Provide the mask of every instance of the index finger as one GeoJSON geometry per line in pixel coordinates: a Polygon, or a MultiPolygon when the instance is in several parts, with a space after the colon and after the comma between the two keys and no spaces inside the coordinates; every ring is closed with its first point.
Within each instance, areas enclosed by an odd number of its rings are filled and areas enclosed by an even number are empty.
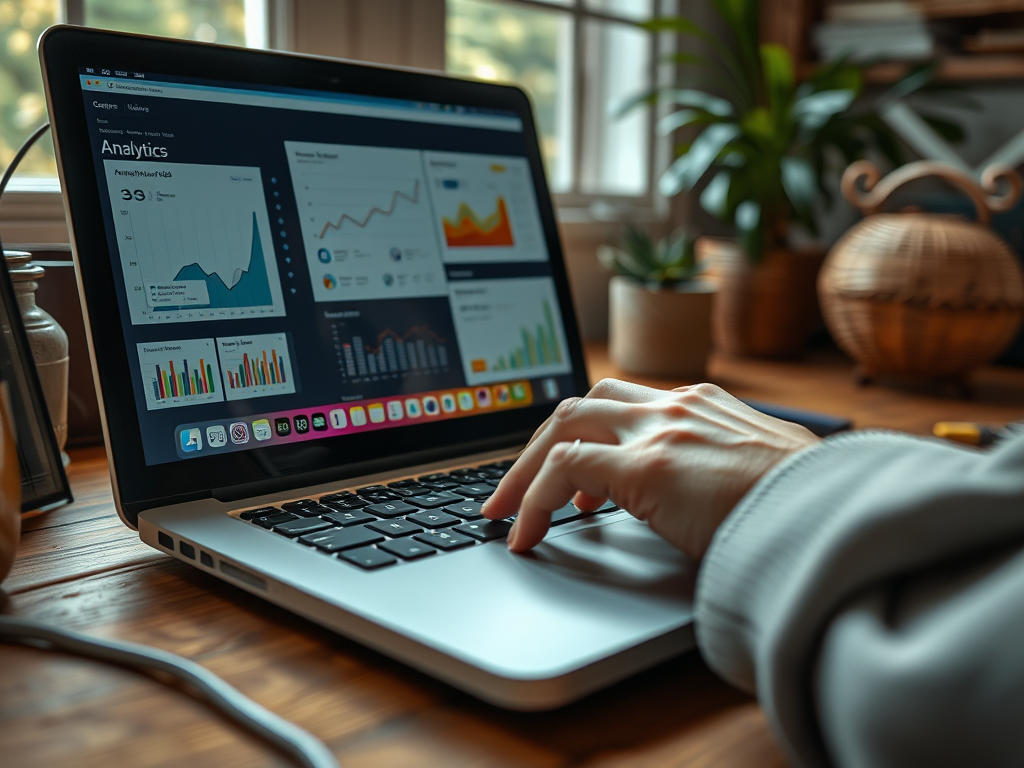
{"type": "Polygon", "coordinates": [[[578,439],[587,442],[613,444],[620,442],[618,431],[634,421],[625,406],[656,401],[672,394],[666,391],[611,379],[604,379],[594,386],[585,398],[571,398],[562,402],[538,430],[481,511],[483,515],[491,519],[499,519],[510,516],[517,511],[525,493],[542,465],[549,450],[559,442],[571,442],[578,439]]]}

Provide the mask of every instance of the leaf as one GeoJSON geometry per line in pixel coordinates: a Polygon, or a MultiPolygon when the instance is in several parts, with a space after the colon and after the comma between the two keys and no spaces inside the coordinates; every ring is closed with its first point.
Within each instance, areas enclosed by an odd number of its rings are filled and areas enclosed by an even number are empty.
{"type": "Polygon", "coordinates": [[[667,89],[664,93],[665,99],[681,106],[700,108],[714,115],[721,117],[731,117],[734,113],[733,106],[726,100],[703,91],[692,89],[667,89]]]}
{"type": "Polygon", "coordinates": [[[651,32],[669,32],[696,37],[709,41],[715,39],[713,35],[701,26],[687,17],[681,16],[655,18],[639,23],[638,26],[651,32]]]}
{"type": "Polygon", "coordinates": [[[816,198],[817,186],[814,168],[805,159],[796,157],[783,157],[780,164],[782,185],[797,217],[813,234],[817,236],[817,227],[814,216],[814,206],[816,198]]]}
{"type": "Polygon", "coordinates": [[[721,220],[728,220],[730,211],[728,203],[732,174],[727,169],[718,173],[705,188],[700,196],[700,203],[702,208],[711,215],[721,220]]]}
{"type": "Polygon", "coordinates": [[[878,104],[878,108],[905,98],[929,84],[934,78],[938,70],[939,63],[932,61],[914,67],[902,78],[880,97],[878,104]]]}
{"type": "Polygon", "coordinates": [[[708,170],[725,147],[742,132],[738,125],[730,123],[710,125],[692,144],[689,151],[677,159],[662,176],[659,182],[659,192],[669,198],[683,191],[692,189],[708,170]]]}
{"type": "Polygon", "coordinates": [[[668,135],[680,128],[690,125],[708,124],[723,121],[724,119],[711,114],[704,110],[694,109],[684,109],[672,113],[660,119],[657,125],[657,132],[661,135],[668,135]]]}
{"type": "Polygon", "coordinates": [[[799,99],[795,103],[793,107],[793,115],[803,129],[813,131],[820,128],[833,117],[848,110],[856,98],[856,93],[850,89],[821,91],[799,99]]]}
{"type": "Polygon", "coordinates": [[[736,225],[739,242],[744,248],[750,260],[755,263],[759,261],[763,251],[763,240],[762,211],[760,203],[754,200],[745,200],[737,206],[736,215],[736,225]]]}
{"type": "Polygon", "coordinates": [[[773,123],[779,131],[789,120],[788,112],[793,99],[795,84],[795,75],[793,61],[789,51],[777,44],[763,44],[759,48],[767,97],[773,123]]]}
{"type": "Polygon", "coordinates": [[[666,63],[687,64],[707,64],[709,60],[706,56],[682,51],[671,53],[660,55],[658,60],[666,63]]]}

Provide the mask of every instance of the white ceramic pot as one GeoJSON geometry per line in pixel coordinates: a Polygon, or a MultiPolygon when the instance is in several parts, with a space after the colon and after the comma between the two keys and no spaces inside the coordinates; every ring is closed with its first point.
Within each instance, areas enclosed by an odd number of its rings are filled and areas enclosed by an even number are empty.
{"type": "Polygon", "coordinates": [[[712,348],[711,321],[716,288],[711,282],[695,280],[670,288],[639,283],[624,276],[614,276],[610,282],[609,352],[613,364],[624,372],[639,375],[697,381],[705,379],[708,356],[712,348]]]}

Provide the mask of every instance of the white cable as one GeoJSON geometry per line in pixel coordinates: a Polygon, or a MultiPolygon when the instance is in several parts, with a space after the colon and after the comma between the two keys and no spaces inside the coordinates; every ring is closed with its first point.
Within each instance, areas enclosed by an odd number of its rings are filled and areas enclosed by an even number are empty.
{"type": "Polygon", "coordinates": [[[146,672],[161,672],[197,689],[209,704],[240,725],[290,755],[304,768],[339,768],[337,761],[325,745],[309,733],[267,710],[203,667],[171,653],[139,645],[93,638],[82,634],[58,629],[36,622],[0,616],[0,642],[10,642],[48,649],[56,649],[146,672]]]}

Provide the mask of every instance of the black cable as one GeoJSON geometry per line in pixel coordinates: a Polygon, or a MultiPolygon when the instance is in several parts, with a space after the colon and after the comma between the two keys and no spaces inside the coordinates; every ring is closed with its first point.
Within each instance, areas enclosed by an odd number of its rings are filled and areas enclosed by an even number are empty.
{"type": "Polygon", "coordinates": [[[35,130],[26,140],[18,151],[5,171],[3,176],[0,180],[0,197],[3,194],[8,184],[16,169],[26,154],[36,142],[50,127],[50,123],[46,122],[35,130]]]}
{"type": "MultiPolygon", "coordinates": [[[[201,666],[171,653],[138,645],[93,638],[78,633],[57,629],[35,622],[0,615],[0,642],[18,643],[47,650],[60,650],[149,673],[163,673],[197,690],[208,704],[232,720],[291,756],[304,768],[339,768],[334,756],[324,744],[306,731],[267,710],[201,666]]],[[[35,130],[22,145],[0,179],[0,197],[26,153],[51,125],[47,122],[35,130]]]]}
{"type": "Polygon", "coordinates": [[[278,747],[306,768],[339,768],[335,758],[324,744],[306,731],[279,717],[250,699],[202,666],[171,653],[138,645],[93,638],[78,633],[56,629],[40,623],[0,615],[0,640],[51,650],[60,650],[149,673],[157,672],[166,674],[198,691],[206,702],[235,722],[278,747]]]}

